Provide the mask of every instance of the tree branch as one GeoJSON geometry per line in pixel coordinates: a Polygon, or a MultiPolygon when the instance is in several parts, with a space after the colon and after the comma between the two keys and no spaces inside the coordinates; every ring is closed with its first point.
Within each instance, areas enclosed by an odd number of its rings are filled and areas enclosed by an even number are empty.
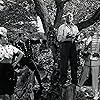
{"type": "Polygon", "coordinates": [[[35,9],[39,17],[41,18],[44,30],[45,30],[45,33],[48,33],[49,29],[49,27],[51,24],[49,16],[48,11],[45,5],[44,6],[44,1],[42,0],[34,0],[35,5],[35,9]]]}
{"type": "Polygon", "coordinates": [[[64,4],[69,1],[72,1],[70,0],[54,0],[57,8],[56,13],[54,24],[54,27],[57,28],[59,27],[60,23],[63,13],[64,4]]]}
{"type": "Polygon", "coordinates": [[[90,26],[91,25],[92,25],[98,20],[100,20],[100,6],[96,11],[94,15],[89,19],[85,21],[81,22],[77,24],[75,25],[77,25],[79,30],[81,30],[90,26]]]}

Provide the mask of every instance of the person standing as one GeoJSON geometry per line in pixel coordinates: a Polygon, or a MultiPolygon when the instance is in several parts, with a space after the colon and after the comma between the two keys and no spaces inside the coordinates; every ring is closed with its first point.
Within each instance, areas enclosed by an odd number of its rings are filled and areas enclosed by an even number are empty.
{"type": "Polygon", "coordinates": [[[73,14],[69,12],[65,15],[67,16],[64,16],[64,24],[61,25],[58,29],[57,40],[59,41],[60,47],[59,46],[60,50],[60,81],[61,85],[62,85],[66,84],[67,78],[67,71],[69,67],[68,62],[69,61],[70,61],[71,71],[71,79],[72,77],[71,83],[77,85],[78,82],[77,77],[77,56],[76,45],[74,39],[74,37],[78,34],[79,30],[78,32],[78,27],[72,23],[73,19],[73,14]]]}
{"type": "Polygon", "coordinates": [[[38,82],[40,86],[40,90],[38,91],[39,95],[43,92],[42,91],[43,88],[41,80],[39,71],[36,65],[33,60],[33,56],[31,55],[33,55],[32,50],[32,45],[34,44],[38,44],[42,42],[41,40],[34,40],[27,38],[29,37],[24,36],[24,34],[23,33],[19,33],[19,36],[18,41],[16,41],[14,45],[18,48],[24,52],[24,56],[21,60],[20,62],[19,62],[22,67],[26,65],[31,71],[34,71],[34,75],[35,75],[38,82]]]}
{"type": "Polygon", "coordinates": [[[14,46],[8,43],[7,33],[7,29],[3,27],[0,27],[0,95],[6,95],[4,94],[12,95],[14,92],[14,87],[16,84],[17,79],[15,79],[14,73],[14,69],[15,67],[19,62],[22,58],[24,54],[23,52],[14,46]],[[12,61],[14,54],[17,54],[18,55],[17,58],[12,61]]]}
{"type": "Polygon", "coordinates": [[[85,61],[83,66],[83,70],[79,81],[78,85],[81,87],[85,85],[90,85],[92,81],[91,69],[90,66],[91,68],[91,63],[90,58],[91,52],[92,38],[94,34],[93,32],[90,32],[88,36],[87,34],[87,38],[80,40],[84,42],[84,46],[82,50],[81,49],[81,53],[83,56],[84,61],[85,61]]]}
{"type": "Polygon", "coordinates": [[[93,37],[92,40],[92,46],[91,57],[90,58],[91,62],[92,76],[92,85],[95,96],[94,94],[94,100],[98,100],[99,96],[97,95],[99,95],[98,88],[98,81],[99,83],[98,77],[99,73],[100,59],[100,33],[99,32],[95,32],[93,37]]]}

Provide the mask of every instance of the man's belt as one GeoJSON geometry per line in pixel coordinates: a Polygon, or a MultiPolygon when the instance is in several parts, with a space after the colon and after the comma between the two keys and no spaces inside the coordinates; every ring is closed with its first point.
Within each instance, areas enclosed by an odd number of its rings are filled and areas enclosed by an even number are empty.
{"type": "Polygon", "coordinates": [[[72,42],[72,38],[66,38],[66,40],[61,40],[60,43],[71,42],[72,42]]]}

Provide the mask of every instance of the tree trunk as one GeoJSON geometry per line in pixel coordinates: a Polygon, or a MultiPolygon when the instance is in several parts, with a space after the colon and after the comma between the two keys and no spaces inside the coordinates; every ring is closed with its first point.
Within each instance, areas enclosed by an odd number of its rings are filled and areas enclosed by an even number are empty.
{"type": "Polygon", "coordinates": [[[35,5],[35,9],[38,15],[41,19],[46,36],[49,30],[49,27],[51,24],[49,16],[48,11],[45,5],[44,6],[44,1],[42,0],[34,0],[35,5]]]}
{"type": "Polygon", "coordinates": [[[60,25],[63,13],[64,8],[63,10],[64,6],[64,4],[69,1],[72,1],[70,0],[54,0],[56,5],[57,11],[56,9],[56,14],[54,22],[54,27],[57,29],[59,26],[60,25]]]}
{"type": "Polygon", "coordinates": [[[63,11],[64,3],[60,0],[55,0],[57,10],[56,11],[56,16],[54,22],[54,27],[57,29],[59,26],[61,20],[62,14],[63,16],[63,11]]]}
{"type": "Polygon", "coordinates": [[[76,92],[75,88],[76,90],[75,85],[71,85],[73,84],[70,85],[66,87],[61,89],[61,96],[62,100],[77,100],[76,96],[76,92]]]}

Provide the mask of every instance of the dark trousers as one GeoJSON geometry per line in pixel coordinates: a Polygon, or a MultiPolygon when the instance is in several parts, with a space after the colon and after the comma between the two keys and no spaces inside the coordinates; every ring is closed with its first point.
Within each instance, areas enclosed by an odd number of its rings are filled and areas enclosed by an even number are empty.
{"type": "Polygon", "coordinates": [[[12,66],[11,65],[11,64],[4,63],[0,63],[0,95],[8,94],[11,95],[14,93],[14,86],[16,85],[17,79],[17,77],[15,80],[14,74],[14,70],[12,66]]]}
{"type": "Polygon", "coordinates": [[[71,75],[72,81],[70,81],[74,84],[77,84],[77,57],[76,46],[74,42],[72,43],[71,41],[68,41],[60,43],[60,59],[61,57],[60,62],[60,76],[61,74],[60,80],[61,84],[65,83],[67,79],[67,71],[69,67],[68,62],[69,61],[70,61],[71,71],[71,75]]]}
{"type": "Polygon", "coordinates": [[[31,58],[23,57],[20,62],[21,67],[22,66],[26,66],[25,65],[32,71],[34,71],[34,75],[35,75],[38,82],[40,86],[40,89],[42,87],[40,75],[37,67],[31,58]]]}

